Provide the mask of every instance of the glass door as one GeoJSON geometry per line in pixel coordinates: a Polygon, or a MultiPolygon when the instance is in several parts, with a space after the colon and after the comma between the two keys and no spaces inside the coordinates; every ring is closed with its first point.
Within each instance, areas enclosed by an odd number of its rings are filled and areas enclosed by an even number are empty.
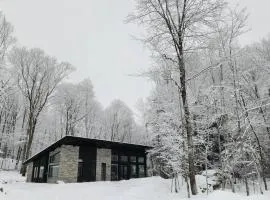
{"type": "Polygon", "coordinates": [[[128,165],[124,165],[123,164],[119,165],[119,179],[122,180],[127,180],[128,178],[128,165]]]}

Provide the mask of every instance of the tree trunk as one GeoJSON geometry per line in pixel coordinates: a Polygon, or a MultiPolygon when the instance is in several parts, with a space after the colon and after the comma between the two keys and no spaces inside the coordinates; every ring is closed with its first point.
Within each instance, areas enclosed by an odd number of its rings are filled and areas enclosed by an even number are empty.
{"type": "MultiPolygon", "coordinates": [[[[23,162],[26,161],[29,157],[30,156],[30,152],[33,140],[35,130],[37,121],[37,119],[33,119],[33,118],[32,114],[30,114],[29,119],[27,130],[27,139],[26,144],[24,150],[23,162]]],[[[23,175],[21,176],[25,176],[26,172],[26,165],[21,164],[23,165],[22,166],[20,172],[23,175]]]]}
{"type": "Polygon", "coordinates": [[[250,195],[248,183],[247,177],[245,177],[245,181],[246,191],[247,196],[249,196],[250,195]]]}
{"type": "MultiPolygon", "coordinates": [[[[25,160],[26,150],[27,142],[26,140],[23,148],[22,161],[23,163],[25,160]]],[[[25,176],[26,172],[26,166],[22,164],[21,166],[20,173],[22,176],[25,176]]]]}
{"type": "Polygon", "coordinates": [[[188,156],[189,170],[189,176],[191,189],[192,195],[196,195],[197,193],[197,188],[195,176],[194,156],[193,147],[193,135],[191,123],[190,113],[188,105],[186,89],[186,84],[185,67],[183,59],[183,56],[181,59],[180,57],[178,61],[179,63],[180,78],[181,88],[181,97],[184,110],[184,123],[186,131],[187,137],[188,156]]]}
{"type": "Polygon", "coordinates": [[[190,189],[188,181],[187,175],[185,175],[185,181],[187,186],[187,190],[188,198],[192,197],[191,196],[190,193],[190,189]]]}
{"type": "Polygon", "coordinates": [[[18,168],[19,162],[21,158],[21,155],[22,149],[20,145],[18,148],[16,159],[16,163],[15,167],[16,171],[18,168]]]}
{"type": "Polygon", "coordinates": [[[233,179],[230,180],[232,192],[235,193],[235,187],[233,179]]]}
{"type": "Polygon", "coordinates": [[[267,183],[265,175],[265,162],[266,164],[262,150],[262,145],[261,147],[260,141],[256,133],[254,128],[253,127],[249,118],[249,115],[246,107],[246,103],[244,99],[242,93],[240,96],[243,103],[245,113],[246,119],[247,117],[248,122],[253,134],[254,134],[256,141],[256,142],[258,146],[260,159],[261,171],[261,173],[265,189],[267,192],[268,188],[267,183]]]}

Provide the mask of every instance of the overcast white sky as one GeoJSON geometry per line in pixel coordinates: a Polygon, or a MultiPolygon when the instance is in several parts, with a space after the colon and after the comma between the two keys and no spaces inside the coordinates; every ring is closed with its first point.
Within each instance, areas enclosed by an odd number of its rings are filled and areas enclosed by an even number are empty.
{"type": "MultiPolygon", "coordinates": [[[[62,61],[67,61],[74,65],[77,69],[75,73],[70,77],[70,81],[78,81],[88,77],[92,80],[97,98],[106,107],[113,99],[118,98],[127,103],[134,110],[137,99],[147,97],[151,87],[151,83],[143,78],[134,78],[127,75],[144,71],[151,63],[148,53],[139,42],[132,39],[130,35],[138,35],[140,31],[135,25],[128,24],[124,24],[123,21],[127,15],[131,12],[133,7],[132,0],[0,0],[0,8],[15,28],[15,34],[20,44],[30,47],[38,47],[62,61]]],[[[270,33],[269,18],[270,20],[270,0],[229,0],[233,2],[239,1],[240,5],[246,6],[250,14],[249,23],[251,30],[241,38],[241,43],[246,44],[253,41],[257,41],[270,33]]]]}

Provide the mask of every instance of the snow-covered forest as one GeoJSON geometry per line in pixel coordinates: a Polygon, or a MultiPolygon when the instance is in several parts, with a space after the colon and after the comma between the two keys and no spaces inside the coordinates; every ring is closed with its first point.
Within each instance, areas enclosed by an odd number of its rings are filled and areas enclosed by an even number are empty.
{"type": "Polygon", "coordinates": [[[246,185],[246,191],[249,196],[249,183],[254,180],[258,185],[261,193],[268,188],[266,179],[269,175],[270,158],[269,109],[270,92],[269,88],[270,72],[269,52],[270,37],[248,46],[239,46],[238,41],[239,37],[247,31],[246,23],[248,19],[246,10],[238,5],[233,6],[222,0],[192,0],[178,0],[174,1],[164,0],[148,0],[144,1],[137,1],[137,9],[127,19],[144,27],[146,31],[142,39],[146,46],[151,49],[155,63],[151,70],[143,74],[155,82],[156,86],[149,98],[145,103],[146,110],[145,117],[146,130],[151,136],[154,148],[151,152],[155,172],[166,177],[176,177],[180,174],[185,177],[193,195],[197,194],[195,174],[203,170],[216,169],[219,177],[220,187],[225,188],[228,183],[235,193],[235,184],[239,181],[246,185]]]}
{"type": "MultiPolygon", "coordinates": [[[[215,189],[228,189],[238,193],[236,185],[244,186],[247,197],[254,191],[263,194],[269,189],[270,167],[270,36],[246,46],[240,45],[239,38],[248,31],[248,11],[240,5],[235,6],[222,0],[136,0],[136,9],[125,19],[129,23],[136,23],[145,31],[140,35],[136,35],[152,54],[153,66],[139,74],[155,84],[148,98],[138,101],[136,115],[123,101],[116,99],[109,106],[104,108],[95,96],[95,87],[89,78],[76,83],[70,82],[68,78],[77,67],[61,61],[40,49],[33,49],[18,45],[13,33],[14,28],[2,12],[0,15],[0,169],[16,169],[25,172],[22,162],[49,145],[67,135],[149,145],[153,147],[149,152],[152,175],[158,175],[164,178],[172,178],[172,187],[179,191],[179,177],[186,182],[187,197],[198,194],[199,189],[195,176],[204,173],[208,186],[208,175],[215,172],[216,179],[214,185],[209,179],[209,185],[215,189]]],[[[211,190],[206,186],[207,193],[211,190]]]]}
{"type": "Polygon", "coordinates": [[[90,79],[83,80],[78,83],[70,83],[67,78],[76,68],[67,62],[60,62],[55,58],[46,54],[42,49],[32,49],[16,45],[16,39],[13,35],[13,26],[8,22],[3,13],[0,13],[1,60],[0,77],[1,90],[0,97],[0,124],[1,130],[0,143],[1,157],[0,168],[18,168],[19,162],[25,160],[47,146],[67,135],[131,143],[146,143],[143,127],[135,122],[135,118],[131,109],[122,101],[118,99],[114,100],[108,107],[104,108],[101,105],[95,98],[94,87],[90,79]]]}

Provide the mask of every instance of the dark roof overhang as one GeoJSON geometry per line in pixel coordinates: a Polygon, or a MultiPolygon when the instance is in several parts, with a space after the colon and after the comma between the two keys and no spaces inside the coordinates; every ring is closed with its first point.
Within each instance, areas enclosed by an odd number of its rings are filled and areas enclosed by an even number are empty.
{"type": "Polygon", "coordinates": [[[62,145],[70,145],[79,146],[86,145],[90,145],[94,147],[105,148],[128,148],[136,150],[141,150],[145,151],[150,149],[153,147],[143,145],[133,144],[117,142],[102,140],[85,138],[81,137],[70,136],[66,136],[46,148],[33,156],[27,160],[23,163],[24,165],[29,163],[51,151],[62,145]]]}

